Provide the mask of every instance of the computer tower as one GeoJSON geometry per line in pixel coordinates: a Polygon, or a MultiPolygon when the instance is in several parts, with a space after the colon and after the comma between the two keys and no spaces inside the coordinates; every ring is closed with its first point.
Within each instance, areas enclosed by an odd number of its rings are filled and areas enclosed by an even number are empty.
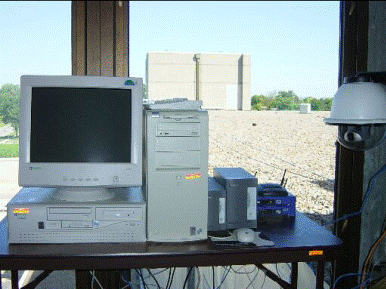
{"type": "Polygon", "coordinates": [[[207,239],[208,207],[208,112],[201,109],[188,110],[190,108],[178,109],[169,108],[170,103],[166,103],[168,109],[149,108],[144,110],[144,133],[145,141],[144,164],[145,186],[147,205],[147,241],[172,242],[193,241],[207,239]]]}
{"type": "Polygon", "coordinates": [[[214,179],[226,189],[226,219],[227,229],[248,228],[256,228],[257,224],[257,213],[256,209],[257,187],[258,183],[257,178],[242,168],[214,168],[213,173],[214,179]]]}

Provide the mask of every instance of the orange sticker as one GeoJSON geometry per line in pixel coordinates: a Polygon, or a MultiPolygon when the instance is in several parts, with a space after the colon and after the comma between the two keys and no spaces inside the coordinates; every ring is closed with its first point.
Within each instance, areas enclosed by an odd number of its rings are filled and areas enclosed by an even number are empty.
{"type": "Polygon", "coordinates": [[[24,214],[24,215],[29,213],[30,211],[30,209],[28,208],[16,208],[14,209],[13,210],[13,214],[24,214]]]}
{"type": "Polygon", "coordinates": [[[198,173],[194,174],[189,174],[185,175],[185,179],[187,180],[198,179],[203,175],[201,173],[198,173]]]}
{"type": "Polygon", "coordinates": [[[309,251],[309,256],[322,256],[323,254],[323,250],[312,250],[314,251],[309,251]]]}

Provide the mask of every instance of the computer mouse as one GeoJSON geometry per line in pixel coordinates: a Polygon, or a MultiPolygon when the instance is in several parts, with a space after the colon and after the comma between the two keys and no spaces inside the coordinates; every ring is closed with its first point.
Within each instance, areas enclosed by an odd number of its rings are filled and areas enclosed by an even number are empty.
{"type": "Polygon", "coordinates": [[[255,237],[255,233],[252,229],[246,228],[240,228],[235,230],[235,234],[237,238],[238,241],[242,243],[251,243],[254,241],[255,237]]]}

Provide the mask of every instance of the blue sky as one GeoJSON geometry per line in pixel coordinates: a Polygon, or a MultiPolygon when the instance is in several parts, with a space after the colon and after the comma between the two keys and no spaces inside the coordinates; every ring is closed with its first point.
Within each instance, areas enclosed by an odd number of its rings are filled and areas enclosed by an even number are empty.
{"type": "MultiPolygon", "coordinates": [[[[339,35],[339,1],[226,1],[222,2],[200,1],[130,1],[130,76],[145,78],[145,67],[146,53],[154,51],[173,51],[202,53],[209,52],[238,53],[249,53],[252,59],[251,86],[251,95],[260,94],[267,94],[281,90],[292,90],[300,97],[332,97],[336,90],[338,81],[339,35]]],[[[71,6],[69,1],[0,1],[0,85],[7,83],[19,84],[20,74],[71,74],[71,6]]]]}

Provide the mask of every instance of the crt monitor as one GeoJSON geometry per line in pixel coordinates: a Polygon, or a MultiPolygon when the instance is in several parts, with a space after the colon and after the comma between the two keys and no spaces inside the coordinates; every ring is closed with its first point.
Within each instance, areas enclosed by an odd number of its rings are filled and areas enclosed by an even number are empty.
{"type": "Polygon", "coordinates": [[[85,76],[48,76],[22,75],[21,80],[20,122],[19,167],[19,186],[50,187],[60,188],[57,190],[75,200],[82,198],[80,193],[84,193],[87,201],[94,192],[98,196],[105,194],[112,188],[138,186],[142,186],[142,79],[125,77],[85,76]]]}

